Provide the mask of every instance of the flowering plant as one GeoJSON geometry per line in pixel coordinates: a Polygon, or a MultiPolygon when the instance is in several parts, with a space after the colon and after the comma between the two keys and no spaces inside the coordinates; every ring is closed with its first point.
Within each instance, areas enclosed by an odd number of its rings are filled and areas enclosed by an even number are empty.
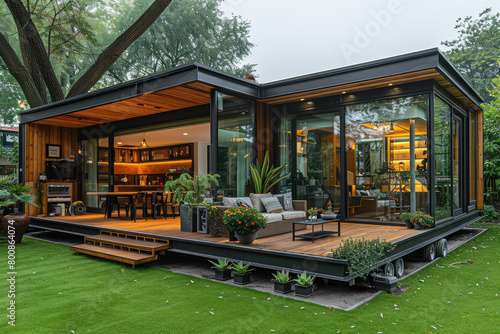
{"type": "Polygon", "coordinates": [[[311,208],[306,211],[310,214],[308,215],[317,215],[317,208],[311,208]]]}
{"type": "Polygon", "coordinates": [[[224,223],[230,231],[234,231],[242,234],[246,234],[257,231],[260,229],[263,229],[267,227],[268,218],[263,216],[256,208],[250,208],[245,206],[239,207],[231,208],[225,211],[223,219],[224,223]]]}
{"type": "Polygon", "coordinates": [[[422,212],[416,211],[418,212],[413,213],[410,220],[414,225],[418,224],[422,225],[423,228],[427,227],[429,228],[434,227],[435,222],[433,217],[423,212],[422,212]]]}

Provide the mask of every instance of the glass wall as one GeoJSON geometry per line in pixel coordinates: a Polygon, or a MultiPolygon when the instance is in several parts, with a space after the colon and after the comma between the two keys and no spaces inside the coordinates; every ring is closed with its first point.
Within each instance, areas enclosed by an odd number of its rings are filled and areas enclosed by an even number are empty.
{"type": "Polygon", "coordinates": [[[461,196],[462,192],[461,167],[461,159],[462,145],[461,147],[462,139],[462,121],[454,116],[453,121],[453,138],[452,136],[453,144],[453,210],[458,210],[462,209],[462,200],[461,196]]]}
{"type": "Polygon", "coordinates": [[[104,197],[101,198],[96,195],[87,195],[88,192],[103,192],[108,191],[108,184],[109,180],[108,169],[108,137],[86,140],[82,141],[82,148],[83,190],[83,197],[86,206],[92,208],[103,208],[105,199],[104,197]]]}
{"type": "MultiPolygon", "coordinates": [[[[292,119],[286,115],[285,115],[277,111],[278,125],[279,131],[278,146],[279,160],[278,166],[287,165],[282,175],[286,174],[291,172],[292,162],[293,146],[292,139],[292,119]]],[[[286,179],[279,182],[277,189],[277,193],[284,193],[292,191],[292,176],[286,179]]]]}
{"type": "Polygon", "coordinates": [[[436,220],[442,219],[451,216],[451,191],[452,181],[451,172],[452,168],[451,135],[451,107],[437,96],[434,100],[434,131],[435,153],[435,189],[436,205],[435,212],[436,220]]]}
{"type": "Polygon", "coordinates": [[[427,125],[428,95],[417,96],[376,101],[348,106],[346,108],[346,124],[345,128],[347,177],[348,205],[347,216],[351,218],[372,220],[399,221],[400,214],[406,211],[428,211],[427,136],[427,125]]]}
{"type": "Polygon", "coordinates": [[[470,111],[469,116],[469,202],[476,201],[477,197],[476,192],[477,194],[476,185],[476,158],[477,160],[476,153],[476,115],[470,111]]]}
{"type": "Polygon", "coordinates": [[[220,176],[218,192],[225,196],[245,196],[248,192],[250,172],[248,161],[253,161],[255,156],[254,149],[253,101],[218,93],[218,134],[217,169],[220,176]]]}
{"type": "Polygon", "coordinates": [[[340,212],[340,116],[339,112],[296,117],[297,140],[296,147],[296,159],[297,163],[296,178],[297,199],[306,199],[308,207],[316,207],[320,212],[328,208],[332,208],[335,212],[340,212]]]}

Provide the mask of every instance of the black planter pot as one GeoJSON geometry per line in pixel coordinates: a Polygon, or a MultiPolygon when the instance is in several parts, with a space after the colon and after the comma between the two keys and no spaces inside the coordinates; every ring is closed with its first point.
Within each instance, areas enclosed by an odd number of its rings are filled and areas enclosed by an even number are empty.
{"type": "Polygon", "coordinates": [[[197,210],[196,206],[182,205],[184,206],[180,206],[181,231],[186,232],[197,232],[197,210]]]}
{"type": "Polygon", "coordinates": [[[405,221],[406,227],[409,229],[413,229],[414,227],[414,225],[409,221],[405,221]]]}
{"type": "Polygon", "coordinates": [[[274,284],[274,292],[285,294],[290,292],[292,291],[292,287],[293,281],[291,280],[285,283],[279,282],[278,281],[273,279],[272,281],[274,284]]]}
{"type": "Polygon", "coordinates": [[[235,232],[233,231],[229,231],[229,233],[228,237],[229,241],[236,241],[238,240],[235,235],[235,232]]]}
{"type": "Polygon", "coordinates": [[[224,271],[219,270],[215,270],[215,278],[218,280],[225,281],[231,278],[232,277],[231,272],[231,270],[227,269],[229,270],[222,270],[224,271]]]}
{"type": "Polygon", "coordinates": [[[3,229],[8,236],[14,236],[14,240],[15,244],[21,243],[24,234],[30,223],[30,219],[28,215],[21,213],[13,213],[9,214],[5,214],[1,220],[3,229]]]}
{"type": "Polygon", "coordinates": [[[241,234],[235,231],[235,235],[238,240],[241,244],[251,244],[255,241],[258,231],[248,233],[244,234],[241,234]]]}
{"type": "Polygon", "coordinates": [[[415,224],[414,227],[416,230],[420,230],[424,228],[423,227],[421,224],[415,224]]]}
{"type": "Polygon", "coordinates": [[[313,294],[314,292],[314,284],[308,286],[304,286],[296,284],[295,287],[295,295],[305,297],[307,297],[313,294]]]}
{"type": "Polygon", "coordinates": [[[236,274],[235,272],[234,277],[234,281],[237,285],[238,284],[244,285],[250,283],[250,279],[251,273],[240,274],[236,274]]]}

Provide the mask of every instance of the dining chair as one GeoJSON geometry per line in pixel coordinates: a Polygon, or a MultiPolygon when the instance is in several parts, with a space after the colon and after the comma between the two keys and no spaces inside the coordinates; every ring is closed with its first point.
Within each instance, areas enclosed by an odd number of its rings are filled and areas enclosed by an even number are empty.
{"type": "Polygon", "coordinates": [[[164,205],[163,195],[163,191],[153,191],[151,195],[151,211],[153,219],[156,220],[156,217],[161,214],[161,211],[164,205]]]}
{"type": "Polygon", "coordinates": [[[179,205],[173,203],[173,197],[174,193],[168,192],[170,193],[165,193],[163,208],[163,212],[164,218],[165,219],[169,216],[174,217],[174,218],[179,215],[180,215],[179,210],[179,205]],[[172,214],[167,214],[169,206],[172,214]],[[176,207],[178,212],[176,215],[175,211],[176,207]]]}
{"type": "Polygon", "coordinates": [[[136,193],[133,199],[133,201],[130,205],[130,209],[131,215],[134,220],[134,222],[136,222],[137,214],[137,209],[141,209],[142,211],[143,217],[147,222],[147,204],[144,192],[140,192],[136,193]]]}

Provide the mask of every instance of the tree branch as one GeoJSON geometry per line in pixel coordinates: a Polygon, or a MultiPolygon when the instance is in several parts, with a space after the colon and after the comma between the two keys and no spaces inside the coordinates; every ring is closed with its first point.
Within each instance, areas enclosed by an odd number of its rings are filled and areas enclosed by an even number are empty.
{"type": "Polygon", "coordinates": [[[146,31],[155,21],[167,7],[170,4],[171,0],[155,0],[154,2],[138,20],[101,53],[94,64],[88,69],[72,87],[67,96],[70,97],[86,93],[95,85],[108,69],[130,45],[146,31]]]}
{"type": "Polygon", "coordinates": [[[20,0],[5,0],[5,1],[15,21],[23,30],[30,47],[31,55],[36,61],[50,94],[52,101],[62,100],[64,97],[60,84],[58,81],[53,68],[50,62],[42,40],[29,14],[23,4],[20,0]]]}
{"type": "Polygon", "coordinates": [[[25,68],[13,49],[4,35],[0,33],[0,56],[4,61],[9,71],[17,81],[21,87],[31,107],[39,106],[45,104],[39,93],[36,86],[34,81],[27,69],[25,68]]]}

